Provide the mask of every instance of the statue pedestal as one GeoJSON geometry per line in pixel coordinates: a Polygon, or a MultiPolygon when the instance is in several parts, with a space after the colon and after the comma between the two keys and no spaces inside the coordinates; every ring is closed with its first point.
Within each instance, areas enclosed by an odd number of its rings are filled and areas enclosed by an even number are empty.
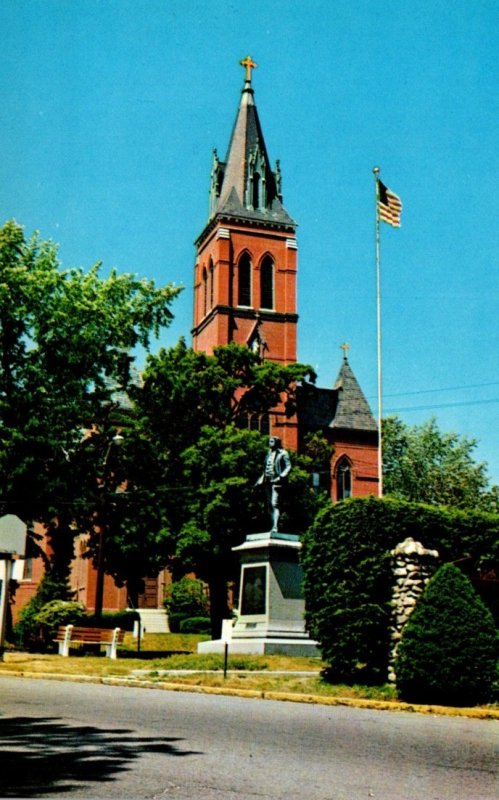
{"type": "Polygon", "coordinates": [[[298,559],[301,544],[298,535],[278,532],[249,534],[244,543],[232,549],[241,555],[241,568],[239,602],[239,613],[228,642],[226,626],[224,639],[200,643],[197,652],[223,652],[227,643],[231,653],[320,656],[317,643],[310,639],[304,625],[304,603],[302,587],[302,569],[298,559]]]}

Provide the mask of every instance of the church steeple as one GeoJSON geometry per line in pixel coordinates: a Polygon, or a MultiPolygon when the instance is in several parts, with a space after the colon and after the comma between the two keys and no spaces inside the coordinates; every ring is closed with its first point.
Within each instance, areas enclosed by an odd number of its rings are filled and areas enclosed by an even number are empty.
{"type": "Polygon", "coordinates": [[[214,346],[234,341],[252,347],[256,321],[261,340],[265,342],[265,358],[289,364],[296,360],[296,262],[297,248],[295,234],[296,224],[282,205],[280,164],[272,170],[254,98],[252,71],[257,66],[248,55],[240,63],[245,69],[245,79],[225,161],[219,159],[217,151],[213,152],[210,186],[209,219],[197,241],[198,255],[196,267],[193,347],[210,353],[214,346]]]}
{"type": "Polygon", "coordinates": [[[214,153],[210,194],[210,219],[217,214],[225,214],[242,216],[253,220],[260,219],[294,227],[295,223],[282,206],[280,191],[281,175],[278,161],[275,170],[271,168],[254,98],[254,93],[251,82],[251,69],[257,66],[248,56],[239,63],[246,67],[246,77],[242,91],[240,103],[225,162],[219,161],[216,151],[214,153]]]}

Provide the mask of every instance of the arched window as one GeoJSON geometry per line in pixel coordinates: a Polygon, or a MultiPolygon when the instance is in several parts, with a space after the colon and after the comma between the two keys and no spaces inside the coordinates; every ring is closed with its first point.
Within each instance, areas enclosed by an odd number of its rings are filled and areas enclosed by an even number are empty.
{"type": "Polygon", "coordinates": [[[246,429],[259,431],[263,435],[269,436],[271,431],[270,418],[268,414],[252,414],[248,413],[240,416],[235,423],[241,429],[246,429]]]}
{"type": "Polygon", "coordinates": [[[337,465],[336,472],[336,500],[342,500],[351,496],[352,494],[352,480],[351,467],[350,463],[346,457],[340,459],[337,465]]]}
{"type": "Polygon", "coordinates": [[[210,258],[209,273],[209,305],[210,309],[213,308],[214,302],[214,269],[213,262],[210,258]]]}
{"type": "Polygon", "coordinates": [[[207,271],[204,266],[202,276],[202,297],[203,317],[207,314],[208,293],[207,284],[207,271]]]}
{"type": "Polygon", "coordinates": [[[266,256],[261,264],[260,277],[260,295],[261,299],[260,304],[261,308],[270,309],[274,309],[274,264],[272,259],[270,256],[266,256]]]}
{"type": "Polygon", "coordinates": [[[239,260],[238,271],[238,306],[251,306],[251,262],[247,253],[244,253],[239,260]]]}
{"type": "Polygon", "coordinates": [[[260,418],[260,433],[264,435],[269,436],[271,431],[270,422],[270,418],[268,414],[263,414],[260,418]]]}

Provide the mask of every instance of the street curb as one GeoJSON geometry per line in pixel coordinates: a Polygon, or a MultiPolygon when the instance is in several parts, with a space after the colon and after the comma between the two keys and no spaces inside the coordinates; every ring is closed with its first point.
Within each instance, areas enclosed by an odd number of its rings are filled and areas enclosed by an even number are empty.
{"type": "Polygon", "coordinates": [[[237,697],[249,699],[259,699],[331,706],[340,706],[385,711],[407,712],[488,720],[499,720],[499,709],[477,708],[464,708],[404,703],[399,701],[388,701],[357,698],[333,697],[264,690],[237,689],[229,687],[210,687],[170,682],[140,681],[136,679],[92,676],[84,675],[62,675],[58,673],[46,673],[11,670],[0,672],[0,678],[4,676],[34,679],[55,680],[66,682],[88,683],[135,688],[237,697]]]}

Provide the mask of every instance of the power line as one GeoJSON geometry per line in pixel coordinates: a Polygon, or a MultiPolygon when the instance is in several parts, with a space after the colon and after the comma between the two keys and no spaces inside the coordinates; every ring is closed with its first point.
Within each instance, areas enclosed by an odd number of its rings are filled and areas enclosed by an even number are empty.
{"type": "MultiPolygon", "coordinates": [[[[499,385],[499,381],[491,382],[468,385],[465,385],[435,389],[417,390],[405,392],[391,393],[385,393],[384,397],[391,397],[412,396],[433,393],[447,392],[486,387],[499,385]]],[[[374,395],[370,395],[370,399],[374,398],[374,395]]]]}
{"type": "Polygon", "coordinates": [[[499,402],[499,398],[491,398],[493,399],[480,400],[460,401],[438,404],[422,405],[416,406],[385,409],[385,413],[406,412],[422,410],[426,410],[446,408],[463,406],[476,405],[491,404],[499,402]]]}

